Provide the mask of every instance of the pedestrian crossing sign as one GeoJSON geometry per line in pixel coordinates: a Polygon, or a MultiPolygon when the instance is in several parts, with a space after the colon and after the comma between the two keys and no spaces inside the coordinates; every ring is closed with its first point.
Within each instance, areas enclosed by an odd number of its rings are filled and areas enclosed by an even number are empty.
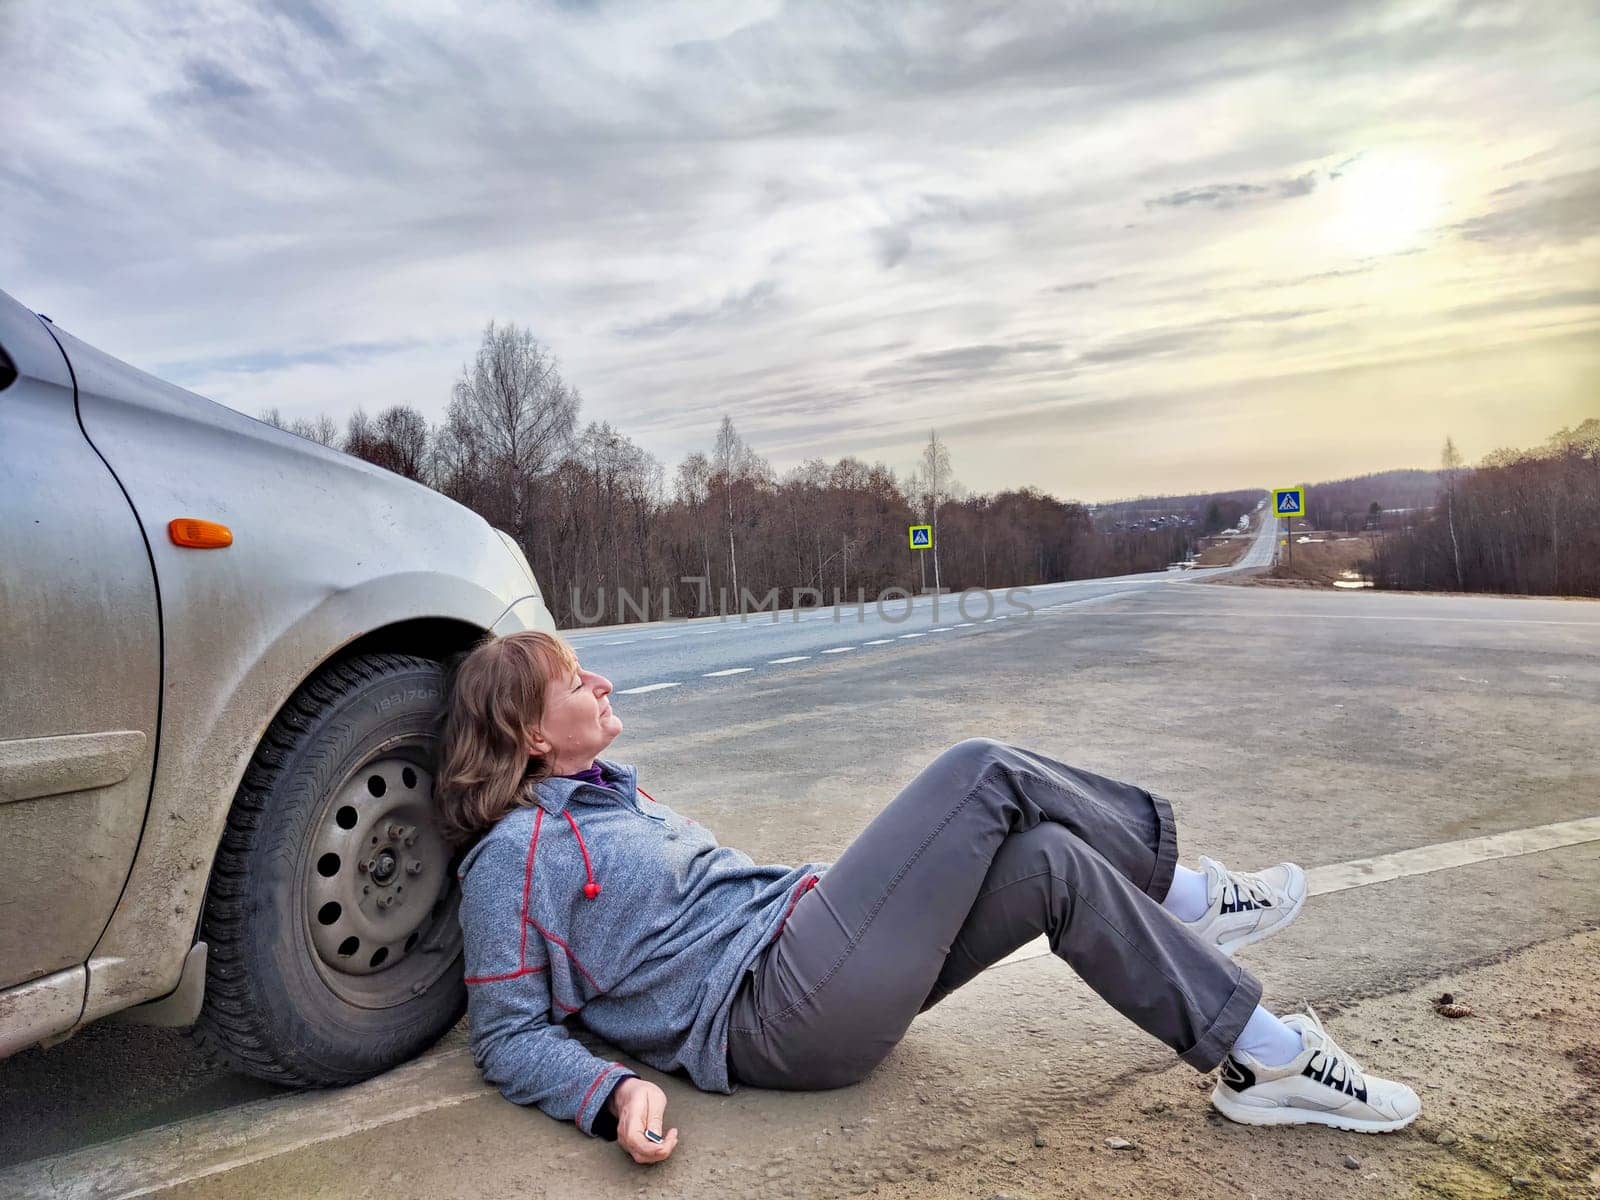
{"type": "Polygon", "coordinates": [[[1276,516],[1284,518],[1305,516],[1304,488],[1274,488],[1274,509],[1276,516]]]}
{"type": "Polygon", "coordinates": [[[908,527],[910,548],[916,550],[926,550],[932,548],[932,527],[928,525],[912,525],[908,527]]]}

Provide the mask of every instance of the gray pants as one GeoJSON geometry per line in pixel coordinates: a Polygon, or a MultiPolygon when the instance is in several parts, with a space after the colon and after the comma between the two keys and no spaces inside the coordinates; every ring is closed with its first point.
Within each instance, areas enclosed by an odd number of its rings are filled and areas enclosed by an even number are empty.
{"type": "Polygon", "coordinates": [[[747,973],[734,999],[728,1041],[730,1070],[741,1083],[770,1088],[825,1089],[860,1081],[898,1044],[915,1016],[1042,932],[1053,950],[1111,1005],[1202,1072],[1219,1064],[1260,1000],[1261,984],[1161,907],[1177,862],[1176,832],[1169,804],[1150,793],[990,739],[970,739],[943,752],[882,811],[795,907],[782,930],[747,973]]]}

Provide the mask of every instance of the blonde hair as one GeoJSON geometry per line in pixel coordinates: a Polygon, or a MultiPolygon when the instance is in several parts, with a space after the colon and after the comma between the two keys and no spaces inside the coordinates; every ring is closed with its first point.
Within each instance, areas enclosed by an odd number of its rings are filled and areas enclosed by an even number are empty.
{"type": "Polygon", "coordinates": [[[434,798],[442,833],[452,843],[468,843],[509,813],[534,802],[528,784],[550,776],[549,764],[537,756],[530,756],[526,746],[527,729],[542,717],[548,683],[577,668],[577,656],[562,639],[541,631],[522,631],[503,636],[488,635],[456,666],[442,722],[434,798]]]}

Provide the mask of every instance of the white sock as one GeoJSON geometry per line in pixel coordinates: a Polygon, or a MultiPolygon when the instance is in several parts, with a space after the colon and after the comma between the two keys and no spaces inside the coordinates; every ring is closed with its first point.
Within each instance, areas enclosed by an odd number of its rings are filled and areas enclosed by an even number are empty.
{"type": "Polygon", "coordinates": [[[1176,865],[1171,887],[1162,902],[1163,907],[1174,914],[1180,921],[1191,922],[1203,917],[1209,908],[1206,873],[1176,865]]]}
{"type": "Polygon", "coordinates": [[[1278,1067],[1286,1065],[1302,1052],[1302,1037],[1266,1009],[1258,1005],[1244,1027],[1234,1045],[1234,1049],[1241,1050],[1257,1061],[1267,1066],[1278,1067]]]}

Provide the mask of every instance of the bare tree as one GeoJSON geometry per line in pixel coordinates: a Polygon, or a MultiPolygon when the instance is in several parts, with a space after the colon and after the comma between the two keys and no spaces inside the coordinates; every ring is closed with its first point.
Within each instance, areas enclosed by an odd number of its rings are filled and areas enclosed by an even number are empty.
{"type": "Polygon", "coordinates": [[[318,414],[315,418],[299,418],[285,419],[279,409],[275,406],[264,410],[259,415],[259,420],[306,439],[331,448],[338,448],[341,441],[338,427],[334,419],[325,413],[318,414]]]}
{"type": "MultiPolygon", "coordinates": [[[[677,502],[697,516],[710,503],[712,467],[709,459],[703,452],[695,451],[688,455],[678,467],[676,477],[677,502]]],[[[704,520],[698,520],[693,523],[698,531],[704,578],[708,588],[711,574],[709,554],[709,524],[704,520]]]]}
{"type": "Polygon", "coordinates": [[[933,543],[932,550],[936,591],[941,587],[939,549],[940,545],[938,525],[940,507],[953,496],[954,483],[948,446],[938,437],[936,430],[930,430],[930,437],[922,452],[919,464],[919,472],[926,495],[933,528],[933,543]]]}
{"type": "Polygon", "coordinates": [[[333,418],[323,412],[313,419],[302,418],[292,421],[289,426],[290,431],[324,446],[336,449],[339,439],[339,430],[333,418]]]}
{"type": "Polygon", "coordinates": [[[1451,437],[1447,435],[1441,454],[1441,465],[1444,477],[1449,528],[1455,576],[1458,590],[1464,590],[1459,541],[1456,528],[1456,482],[1462,463],[1461,457],[1455,446],[1451,437]]]}
{"type": "Polygon", "coordinates": [[[452,450],[458,461],[465,454],[491,473],[497,486],[507,494],[510,521],[519,538],[525,534],[531,514],[530,496],[537,479],[551,470],[572,443],[581,398],[562,378],[555,356],[526,329],[511,323],[500,325],[489,322],[474,360],[456,381],[448,419],[453,438],[465,444],[452,450]]]}
{"type": "Polygon", "coordinates": [[[368,417],[363,408],[358,407],[348,419],[341,447],[344,452],[371,462],[378,463],[380,454],[379,441],[373,421],[368,417]]]}
{"type": "Polygon", "coordinates": [[[360,407],[349,417],[342,445],[345,452],[413,480],[421,481],[427,461],[429,437],[426,421],[417,410],[403,405],[393,405],[372,419],[360,407]]]}
{"type": "Polygon", "coordinates": [[[397,473],[414,480],[422,480],[428,456],[429,440],[427,422],[419,411],[407,405],[393,405],[381,412],[376,420],[376,429],[389,460],[384,464],[397,473]]]}
{"type": "MultiPolygon", "coordinates": [[[[925,522],[931,502],[931,493],[926,476],[919,461],[907,476],[903,488],[903,494],[906,502],[917,522],[925,522]]],[[[919,568],[919,591],[926,591],[926,552],[918,551],[915,555],[919,568]]]]}
{"type": "Polygon", "coordinates": [[[722,487],[732,590],[736,600],[740,595],[735,529],[734,487],[744,473],[751,455],[749,448],[737,432],[730,417],[725,414],[719,427],[712,458],[713,465],[722,487]]]}

